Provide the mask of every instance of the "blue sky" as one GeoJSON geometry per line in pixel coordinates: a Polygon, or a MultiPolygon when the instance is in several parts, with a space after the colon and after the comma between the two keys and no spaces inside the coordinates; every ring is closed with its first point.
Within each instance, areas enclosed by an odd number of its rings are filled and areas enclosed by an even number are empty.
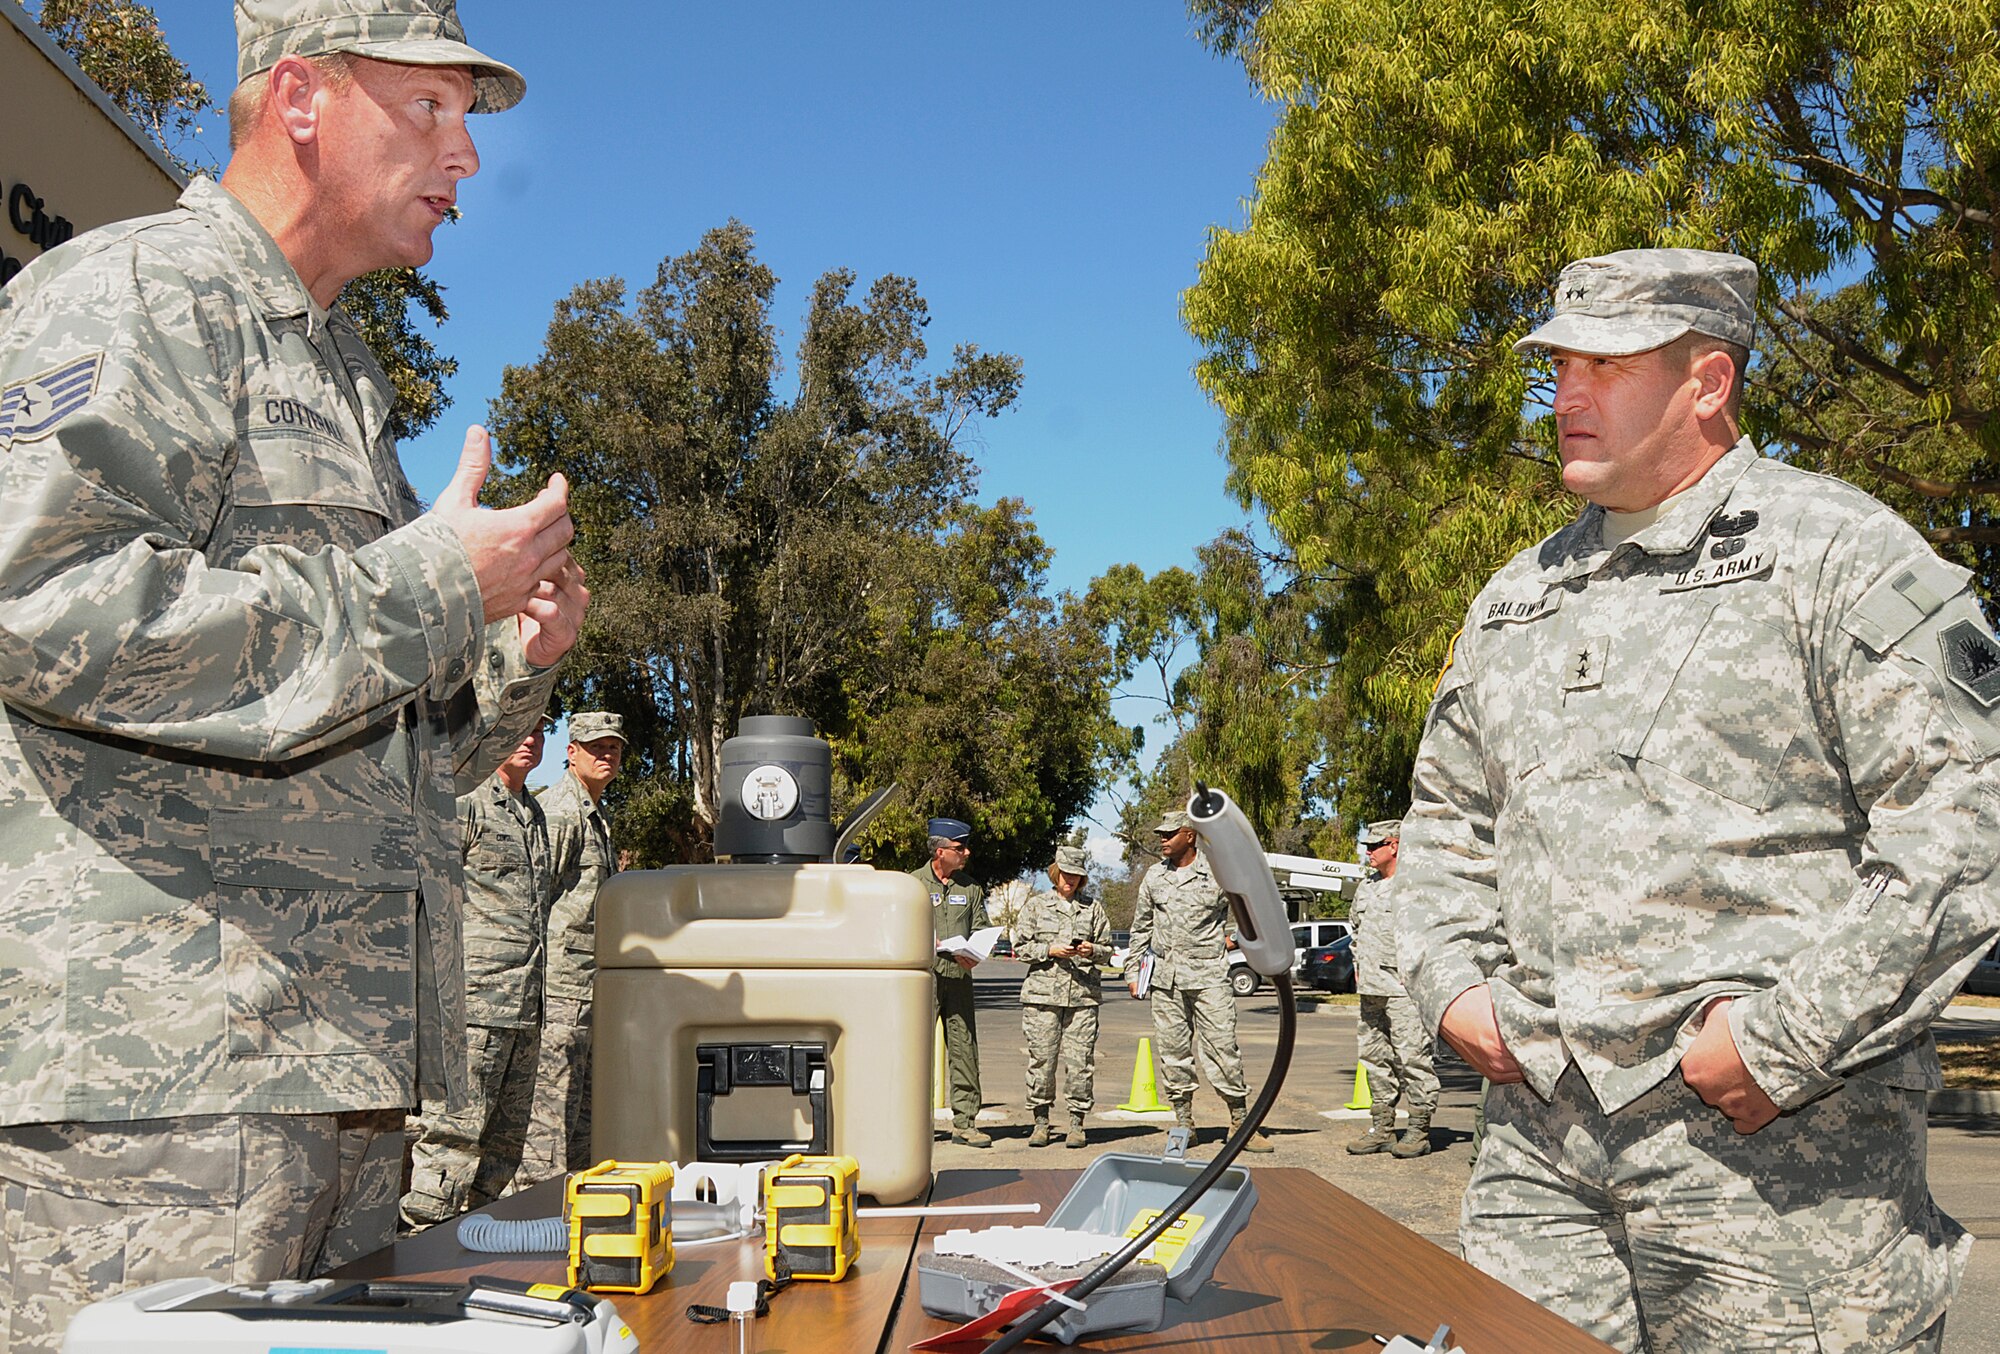
{"type": "MultiPolygon", "coordinates": [[[[460,190],[465,221],[439,230],[431,272],[445,287],[452,318],[434,339],[461,363],[445,418],[402,451],[413,484],[430,497],[448,481],[466,423],[482,419],[504,366],[536,358],[553,303],[580,281],[613,274],[645,286],[662,258],[691,248],[705,229],[736,217],[756,230],[760,256],[783,279],[775,313],[790,345],[812,280],[831,267],[912,276],[930,303],[933,357],[964,341],[1022,356],[1026,381],[1018,407],[982,429],[980,498],[1024,497],[1053,552],[1052,584],[1079,590],[1111,564],[1131,560],[1148,571],[1192,562],[1193,548],[1246,517],[1224,493],[1219,416],[1191,379],[1197,348],[1179,323],[1180,293],[1193,281],[1209,227],[1238,225],[1275,117],[1235,64],[1207,54],[1175,0],[960,6],[912,3],[550,6],[461,0],[470,41],[525,73],[529,95],[516,110],[475,120],[483,170],[460,190]]],[[[217,0],[154,0],[171,45],[220,100],[235,83],[231,9],[217,0]]],[[[227,137],[218,114],[204,133],[219,157],[227,137]]]]}

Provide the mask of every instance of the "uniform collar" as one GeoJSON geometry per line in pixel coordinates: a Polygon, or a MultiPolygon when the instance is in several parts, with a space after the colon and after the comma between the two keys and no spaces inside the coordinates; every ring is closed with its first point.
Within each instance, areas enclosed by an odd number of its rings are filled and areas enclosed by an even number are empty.
{"type": "MultiPolygon", "coordinates": [[[[1653,555],[1670,557],[1687,553],[1700,542],[1713,518],[1725,507],[1738,482],[1762,456],[1746,435],[1727,451],[1696,483],[1685,490],[1666,513],[1623,544],[1653,555]]],[[[1593,573],[1607,562],[1612,552],[1603,545],[1604,508],[1588,503],[1579,517],[1543,545],[1544,581],[1558,584],[1593,573]]]]}
{"type": "Polygon", "coordinates": [[[260,313],[268,319],[302,318],[313,314],[311,299],[292,264],[255,216],[215,180],[198,175],[181,195],[179,203],[205,223],[233,259],[245,290],[255,298],[260,313]]]}

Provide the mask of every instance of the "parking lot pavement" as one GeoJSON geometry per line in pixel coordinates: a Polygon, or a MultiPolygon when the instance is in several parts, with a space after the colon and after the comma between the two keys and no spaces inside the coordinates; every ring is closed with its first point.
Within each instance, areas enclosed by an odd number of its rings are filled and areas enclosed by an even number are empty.
{"type": "MultiPolygon", "coordinates": [[[[1292,1067],[1265,1128],[1277,1151],[1245,1163],[1305,1167],[1445,1248],[1454,1250],[1459,1203],[1469,1170],[1472,1115],[1480,1079],[1447,1051],[1438,1061],[1443,1094],[1434,1120],[1431,1155],[1402,1161],[1383,1153],[1348,1156],[1344,1144],[1367,1129],[1367,1117],[1341,1109],[1355,1091],[1355,1006],[1341,1003],[1301,1011],[1292,1067]]],[[[1026,1056],[1019,1019],[1018,992],[1025,965],[994,959],[975,971],[984,1104],[980,1123],[996,1140],[989,1150],[950,1143],[946,1116],[934,1152],[934,1167],[1062,1168],[1083,1166],[1100,1151],[1158,1153],[1171,1116],[1144,1121],[1095,1115],[1089,1120],[1089,1149],[1027,1148],[1031,1125],[1024,1098],[1026,1056]]],[[[1985,1354],[2000,1349],[2000,1118],[1933,1115],[1930,1147],[1932,1188],[1941,1206],[1979,1237],[1948,1325],[1945,1354],[1985,1354]]],[[[1147,1003],[1130,999],[1116,980],[1107,976],[1098,1047],[1095,1103],[1106,1113],[1129,1098],[1139,1039],[1153,1033],[1147,1003]]],[[[1254,1092],[1268,1067],[1279,1021],[1275,996],[1268,987],[1237,1004],[1246,1076],[1254,1092]]],[[[1199,1148],[1212,1152],[1228,1123],[1224,1103],[1204,1085],[1196,1097],[1199,1148]]],[[[1951,1007],[1951,1029],[2000,1035],[2000,1008],[1951,1007]]]]}

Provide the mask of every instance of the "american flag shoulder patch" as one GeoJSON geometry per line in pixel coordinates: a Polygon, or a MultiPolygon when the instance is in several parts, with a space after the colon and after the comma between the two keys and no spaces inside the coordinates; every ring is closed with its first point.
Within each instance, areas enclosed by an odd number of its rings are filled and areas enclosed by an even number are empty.
{"type": "Polygon", "coordinates": [[[66,417],[81,408],[96,394],[103,363],[102,351],[72,360],[58,367],[7,387],[0,395],[0,445],[27,440],[49,432],[66,417]]]}

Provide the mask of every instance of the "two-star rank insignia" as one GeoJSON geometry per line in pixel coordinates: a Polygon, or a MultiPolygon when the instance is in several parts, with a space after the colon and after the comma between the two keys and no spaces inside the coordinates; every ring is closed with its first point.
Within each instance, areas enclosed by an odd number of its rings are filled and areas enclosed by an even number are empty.
{"type": "Polygon", "coordinates": [[[1604,635],[1576,641],[1571,646],[1565,660],[1562,689],[1566,691],[1580,691],[1596,689],[1602,685],[1608,658],[1609,639],[1604,635]]]}
{"type": "Polygon", "coordinates": [[[1990,707],[2000,700],[2000,647],[1983,627],[1971,620],[1962,620],[1948,627],[1939,634],[1946,673],[1952,681],[1971,694],[1984,706],[1990,707]]]}

